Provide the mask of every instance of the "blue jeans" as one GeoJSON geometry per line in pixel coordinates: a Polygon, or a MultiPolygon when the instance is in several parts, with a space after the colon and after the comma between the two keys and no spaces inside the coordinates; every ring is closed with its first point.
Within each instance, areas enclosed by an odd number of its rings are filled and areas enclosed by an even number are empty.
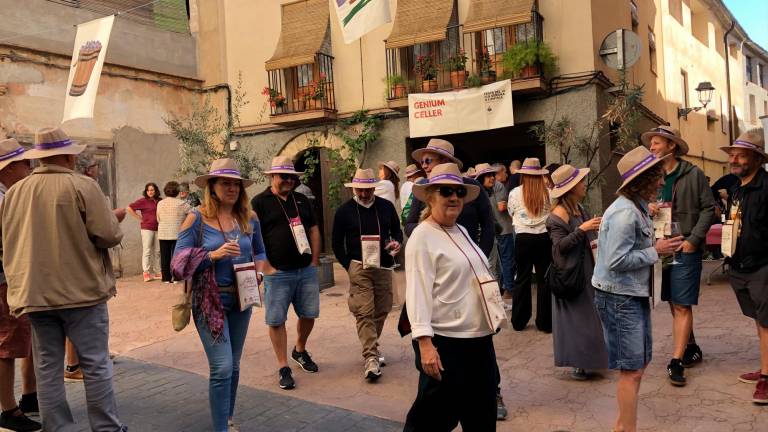
{"type": "Polygon", "coordinates": [[[288,271],[279,270],[270,275],[266,275],[264,280],[265,294],[265,321],[268,326],[277,327],[284,324],[287,318],[287,312],[292,303],[298,317],[312,319],[319,317],[319,287],[318,270],[316,266],[311,265],[300,269],[288,271]]]}
{"type": "Polygon", "coordinates": [[[224,329],[219,339],[215,344],[202,316],[196,315],[194,321],[208,360],[210,372],[209,385],[209,400],[214,432],[228,432],[228,418],[233,416],[239,379],[239,364],[252,312],[250,308],[241,313],[236,295],[228,293],[221,293],[220,297],[224,312],[224,329]]]}
{"type": "Polygon", "coordinates": [[[501,286],[503,290],[511,292],[512,288],[514,287],[516,267],[515,258],[515,233],[511,233],[497,236],[497,240],[501,264],[501,286]]]}
{"type": "Polygon", "coordinates": [[[639,370],[645,368],[652,358],[652,342],[650,305],[648,297],[638,297],[615,294],[596,289],[594,302],[602,324],[609,359],[609,369],[618,370],[639,370]]]}

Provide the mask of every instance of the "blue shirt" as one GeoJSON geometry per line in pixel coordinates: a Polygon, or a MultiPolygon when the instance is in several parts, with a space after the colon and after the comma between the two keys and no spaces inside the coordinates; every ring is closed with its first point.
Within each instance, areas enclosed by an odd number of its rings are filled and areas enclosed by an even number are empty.
{"type": "Polygon", "coordinates": [[[660,258],[654,247],[655,234],[652,220],[649,215],[647,202],[641,200],[639,209],[628,197],[620,196],[606,211],[603,217],[598,238],[598,255],[591,284],[597,289],[616,294],[641,297],[650,297],[651,266],[660,258]]]}
{"type": "MultiPolygon", "coordinates": [[[[192,214],[196,216],[195,220],[191,227],[179,233],[174,253],[188,248],[199,247],[209,251],[215,251],[225,243],[224,233],[204,223],[198,210],[193,210],[192,214]],[[201,223],[203,226],[202,245],[198,244],[200,233],[201,223]]],[[[261,235],[260,221],[252,218],[250,222],[252,236],[240,236],[238,243],[241,251],[240,257],[233,258],[237,261],[250,262],[249,251],[252,251],[255,261],[266,260],[264,244],[261,235]]],[[[215,262],[215,274],[217,286],[232,286],[235,282],[235,278],[232,257],[228,257],[215,262]]],[[[209,259],[205,259],[195,272],[200,272],[210,267],[213,262],[209,259]]]]}

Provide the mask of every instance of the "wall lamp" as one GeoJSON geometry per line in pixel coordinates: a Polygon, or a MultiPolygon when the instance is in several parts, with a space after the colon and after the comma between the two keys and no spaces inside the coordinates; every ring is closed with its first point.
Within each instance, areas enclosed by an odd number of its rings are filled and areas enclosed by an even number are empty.
{"type": "Polygon", "coordinates": [[[690,107],[678,108],[678,118],[683,117],[687,119],[687,115],[692,112],[695,112],[705,108],[709,102],[711,102],[713,92],[715,89],[710,82],[704,82],[699,83],[695,90],[697,91],[698,99],[702,106],[698,107],[690,107]]]}

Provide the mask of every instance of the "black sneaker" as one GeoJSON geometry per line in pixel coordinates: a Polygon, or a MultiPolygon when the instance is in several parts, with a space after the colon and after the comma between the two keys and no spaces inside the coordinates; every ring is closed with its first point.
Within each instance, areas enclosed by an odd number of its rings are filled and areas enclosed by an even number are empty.
{"type": "Polygon", "coordinates": [[[684,354],[682,358],[682,363],[683,367],[690,368],[703,361],[703,354],[701,348],[696,344],[689,344],[686,348],[684,354]]]}
{"type": "Polygon", "coordinates": [[[290,368],[286,366],[287,367],[282,367],[279,371],[279,387],[282,389],[287,390],[295,388],[295,383],[292,377],[292,372],[290,368]]]}
{"type": "Polygon", "coordinates": [[[39,406],[37,397],[37,393],[30,393],[22,396],[18,403],[19,409],[26,415],[39,415],[39,406]]]}
{"type": "Polygon", "coordinates": [[[679,386],[686,386],[686,379],[683,365],[681,360],[677,359],[672,359],[667,367],[668,375],[669,380],[672,385],[679,386]]]}
{"type": "Polygon", "coordinates": [[[298,352],[295,347],[292,351],[291,357],[305,372],[314,373],[318,372],[319,369],[317,365],[312,359],[310,355],[307,351],[298,352]]]}
{"type": "Polygon", "coordinates": [[[42,425],[39,423],[28,418],[21,410],[17,409],[16,412],[4,412],[0,413],[0,429],[13,432],[33,432],[42,431],[42,425]]]}

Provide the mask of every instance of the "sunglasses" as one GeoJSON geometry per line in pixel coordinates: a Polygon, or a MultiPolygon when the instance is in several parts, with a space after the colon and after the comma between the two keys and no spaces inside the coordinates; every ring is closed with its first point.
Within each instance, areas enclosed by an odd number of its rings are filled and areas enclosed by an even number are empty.
{"type": "Polygon", "coordinates": [[[436,160],[433,158],[428,157],[421,159],[420,163],[422,166],[425,165],[430,165],[436,160]]]}
{"type": "Polygon", "coordinates": [[[294,175],[290,174],[285,174],[281,173],[280,175],[279,173],[280,178],[285,181],[294,181],[298,180],[298,177],[294,175]]]}
{"type": "Polygon", "coordinates": [[[462,186],[458,187],[442,186],[438,190],[440,195],[445,198],[449,198],[455,194],[459,198],[464,198],[467,194],[467,189],[462,186]]]}

